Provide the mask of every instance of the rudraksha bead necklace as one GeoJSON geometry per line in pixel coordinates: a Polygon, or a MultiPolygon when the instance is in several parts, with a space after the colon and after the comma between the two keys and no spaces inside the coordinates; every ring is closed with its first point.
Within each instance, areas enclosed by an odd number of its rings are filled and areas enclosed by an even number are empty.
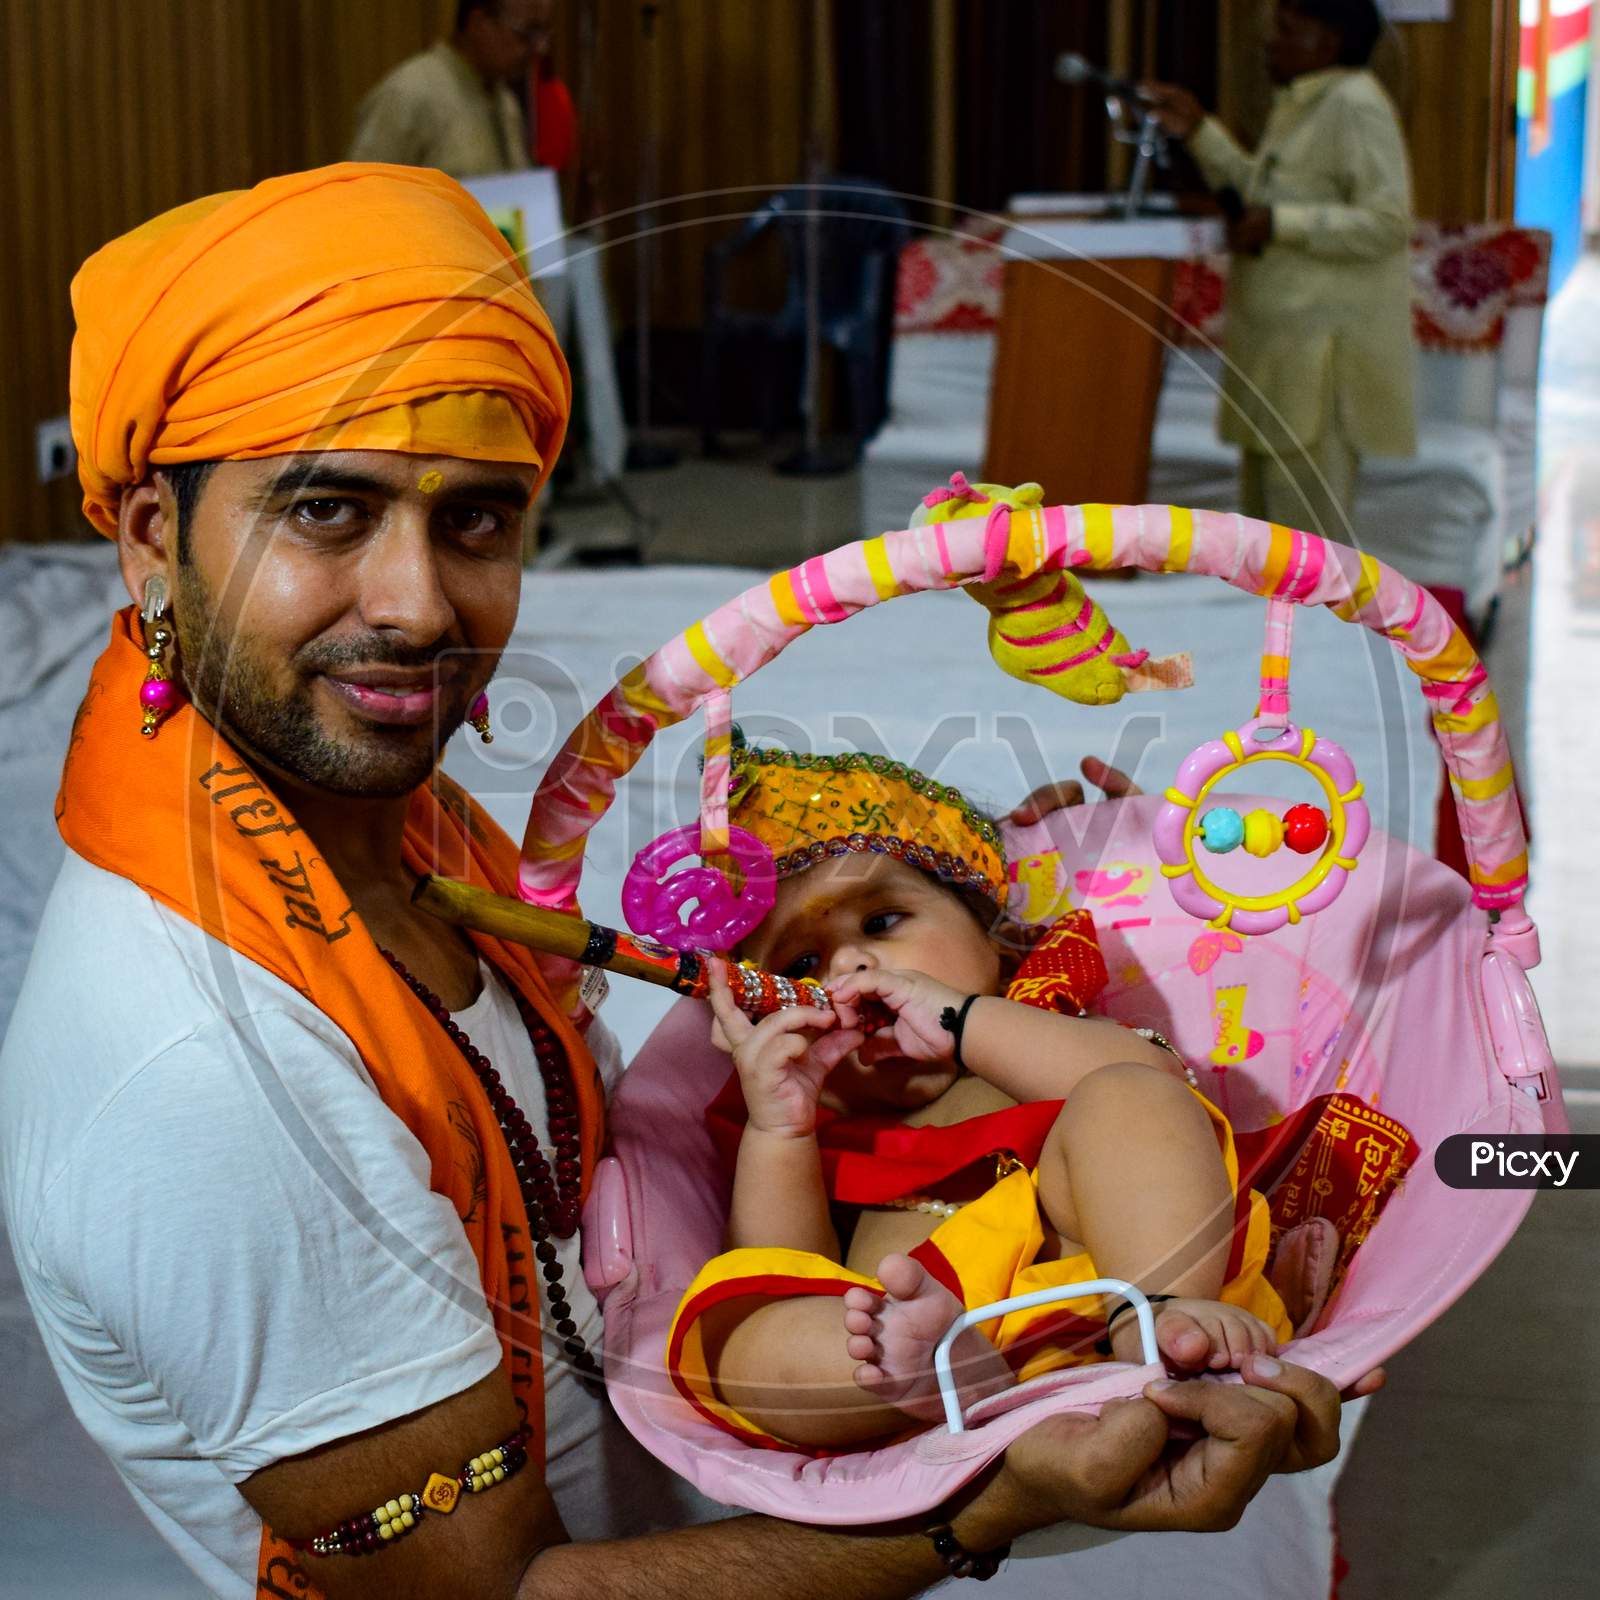
{"type": "Polygon", "coordinates": [[[387,950],[381,952],[456,1046],[483,1086],[510,1153],[523,1198],[556,1334],[581,1377],[597,1382],[602,1376],[597,1362],[578,1332],[576,1320],[565,1292],[562,1269],[550,1236],[565,1240],[576,1232],[580,1213],[581,1132],[569,1061],[559,1039],[511,984],[506,984],[526,1028],[544,1084],[550,1136],[555,1147],[554,1173],[541,1150],[531,1123],[504,1085],[500,1074],[457,1024],[445,1004],[387,950]]]}

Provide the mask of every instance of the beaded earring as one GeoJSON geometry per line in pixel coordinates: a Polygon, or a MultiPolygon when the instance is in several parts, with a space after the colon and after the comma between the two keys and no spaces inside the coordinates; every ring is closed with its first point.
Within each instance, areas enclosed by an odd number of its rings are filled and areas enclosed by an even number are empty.
{"type": "Polygon", "coordinates": [[[182,697],[179,685],[173,680],[166,659],[173,635],[168,612],[168,592],[165,578],[157,575],[148,579],[144,588],[140,613],[148,667],[139,692],[142,714],[141,735],[148,738],[154,737],[162,721],[179,707],[182,697]]]}
{"type": "Polygon", "coordinates": [[[486,693],[480,692],[472,704],[467,716],[467,722],[478,734],[482,742],[487,745],[493,742],[493,734],[490,728],[489,705],[486,693]]]}

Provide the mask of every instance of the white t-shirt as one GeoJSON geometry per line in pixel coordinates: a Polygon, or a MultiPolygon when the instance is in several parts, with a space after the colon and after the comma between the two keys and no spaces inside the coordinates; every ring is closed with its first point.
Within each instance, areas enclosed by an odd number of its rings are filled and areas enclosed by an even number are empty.
{"type": "MultiPolygon", "coordinates": [[[[261,1524],[235,1486],[261,1467],[412,1413],[472,1386],[502,1361],[470,1247],[450,1202],[430,1189],[428,1158],[408,1129],[383,1103],[350,1040],[302,996],[119,878],[69,853],[48,903],[0,1060],[0,1197],[28,1299],[75,1414],[114,1462],[139,1504],[186,1562],[218,1595],[252,1598],[261,1524]]],[[[613,1537],[703,1517],[709,1507],[642,1452],[562,1361],[545,1298],[548,1480],[568,1529],[578,1539],[613,1537]]],[[[456,1020],[495,1066],[549,1151],[543,1083],[513,1002],[496,978],[456,1020]]],[[[559,1245],[566,1294],[583,1337],[599,1354],[600,1313],[582,1278],[577,1238],[559,1245]]],[[[610,1087],[620,1066],[614,1040],[597,1023],[589,1037],[610,1087]]]]}

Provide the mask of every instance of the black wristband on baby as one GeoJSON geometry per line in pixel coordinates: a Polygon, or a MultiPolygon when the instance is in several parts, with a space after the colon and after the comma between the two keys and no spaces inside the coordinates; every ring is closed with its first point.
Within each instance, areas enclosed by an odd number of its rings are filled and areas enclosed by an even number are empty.
{"type": "MultiPolygon", "coordinates": [[[[1124,1299],[1107,1317],[1104,1336],[1096,1342],[1096,1353],[1103,1355],[1112,1355],[1110,1335],[1117,1318],[1125,1312],[1134,1308],[1135,1303],[1131,1300],[1124,1299]]],[[[1152,1293],[1145,1296],[1146,1301],[1153,1307],[1161,1303],[1182,1297],[1171,1294],[1152,1293]]]]}
{"type": "Polygon", "coordinates": [[[965,1070],[961,1049],[963,1032],[968,1013],[980,995],[975,994],[967,997],[959,1009],[947,1005],[942,1009],[939,1020],[942,1028],[954,1036],[953,1058],[956,1065],[965,1070]]]}
{"type": "Polygon", "coordinates": [[[936,1552],[954,1577],[985,1581],[994,1576],[1000,1566],[1010,1556],[1011,1548],[1009,1543],[995,1551],[973,1552],[963,1546],[947,1523],[927,1530],[936,1552]]]}

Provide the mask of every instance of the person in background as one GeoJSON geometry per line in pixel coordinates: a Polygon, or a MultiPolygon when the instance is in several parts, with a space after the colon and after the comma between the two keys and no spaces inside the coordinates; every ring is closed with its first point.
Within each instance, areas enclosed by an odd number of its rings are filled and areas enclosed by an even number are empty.
{"type": "Polygon", "coordinates": [[[1274,105],[1258,148],[1248,153],[1187,89],[1157,82],[1145,86],[1167,131],[1182,138],[1228,214],[1228,246],[1233,255],[1228,294],[1227,362],[1220,417],[1220,435],[1242,447],[1241,509],[1254,516],[1348,540],[1361,458],[1365,454],[1405,456],[1415,452],[1408,251],[1412,217],[1410,178],[1404,137],[1395,108],[1367,64],[1384,26],[1373,0],[1281,0],[1265,47],[1275,91],[1274,105]]]}
{"type": "Polygon", "coordinates": [[[459,0],[452,37],[399,64],[367,94],[359,109],[348,159],[434,167],[460,180],[529,167],[528,137],[522,108],[513,86],[522,87],[534,58],[548,45],[550,0],[459,0]]]}

